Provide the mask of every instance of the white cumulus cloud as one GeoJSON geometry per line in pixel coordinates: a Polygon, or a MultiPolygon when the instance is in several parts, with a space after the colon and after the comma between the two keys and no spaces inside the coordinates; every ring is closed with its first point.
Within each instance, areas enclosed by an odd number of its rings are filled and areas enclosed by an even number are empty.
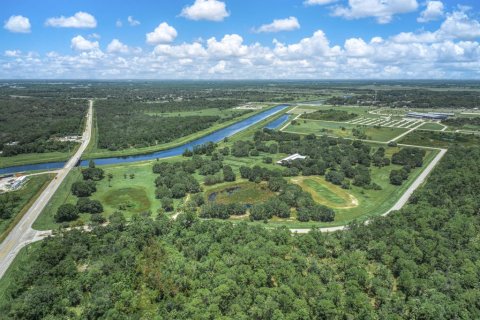
{"type": "Polygon", "coordinates": [[[476,20],[470,18],[465,10],[458,11],[454,11],[453,13],[448,14],[446,19],[442,24],[438,32],[442,37],[449,38],[474,39],[473,38],[480,37],[480,22],[476,20]]]}
{"type": "Polygon", "coordinates": [[[340,6],[335,8],[332,14],[335,16],[339,16],[348,19],[355,19],[371,17],[376,18],[377,22],[382,24],[391,22],[394,15],[411,12],[417,10],[418,4],[416,0],[348,0],[348,7],[340,6]]]}
{"type": "Polygon", "coordinates": [[[13,15],[5,22],[4,27],[5,29],[11,32],[18,33],[27,33],[31,32],[31,26],[30,22],[28,18],[20,15],[13,15]]]}
{"type": "Polygon", "coordinates": [[[123,44],[120,40],[116,39],[114,39],[108,44],[107,48],[107,52],[112,53],[128,53],[129,49],[127,45],[123,44]]]}
{"type": "Polygon", "coordinates": [[[216,0],[197,0],[190,6],[184,7],[180,14],[180,16],[184,17],[191,20],[201,20],[218,21],[222,21],[230,15],[226,8],[226,4],[224,2],[216,0]]]}
{"type": "Polygon", "coordinates": [[[177,36],[177,32],[176,29],[169,25],[165,22],[162,22],[154,31],[146,34],[146,39],[147,43],[151,44],[166,43],[172,42],[177,36]]]}
{"type": "Polygon", "coordinates": [[[347,56],[356,57],[364,57],[369,56],[371,55],[373,51],[372,49],[363,39],[359,38],[350,38],[345,41],[344,48],[345,46],[347,56]]]}
{"type": "Polygon", "coordinates": [[[71,39],[71,48],[77,51],[90,51],[95,50],[99,48],[99,44],[98,41],[90,41],[86,39],[80,35],[78,35],[71,39]]]}
{"type": "Polygon", "coordinates": [[[224,60],[220,60],[215,66],[211,67],[208,71],[209,74],[224,73],[226,72],[226,63],[224,60]]]}
{"type": "Polygon", "coordinates": [[[440,1],[428,1],[425,10],[421,12],[419,18],[418,16],[417,21],[423,23],[431,21],[441,19],[444,15],[444,6],[442,2],[440,1]]]}
{"type": "Polygon", "coordinates": [[[46,20],[45,25],[53,27],[72,28],[94,28],[97,26],[97,22],[94,16],[86,12],[79,11],[72,16],[68,17],[63,16],[57,17],[53,17],[46,20]]]}
{"type": "Polygon", "coordinates": [[[264,32],[268,33],[284,31],[290,31],[301,28],[300,27],[300,25],[296,17],[291,16],[291,17],[283,19],[275,19],[272,23],[268,24],[264,24],[254,31],[260,33],[264,32]]]}
{"type": "Polygon", "coordinates": [[[228,34],[223,37],[220,42],[213,37],[207,40],[207,49],[208,53],[214,56],[219,57],[237,57],[245,55],[248,53],[248,47],[245,45],[243,45],[243,39],[240,35],[236,34],[228,34]]]}

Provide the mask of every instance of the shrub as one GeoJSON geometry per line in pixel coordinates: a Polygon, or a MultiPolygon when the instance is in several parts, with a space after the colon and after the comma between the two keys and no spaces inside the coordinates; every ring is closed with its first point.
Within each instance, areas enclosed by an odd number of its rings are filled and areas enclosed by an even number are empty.
{"type": "Polygon", "coordinates": [[[56,214],[55,214],[54,218],[56,222],[65,222],[72,221],[78,218],[79,214],[77,208],[72,204],[62,204],[57,210],[56,214]]]}

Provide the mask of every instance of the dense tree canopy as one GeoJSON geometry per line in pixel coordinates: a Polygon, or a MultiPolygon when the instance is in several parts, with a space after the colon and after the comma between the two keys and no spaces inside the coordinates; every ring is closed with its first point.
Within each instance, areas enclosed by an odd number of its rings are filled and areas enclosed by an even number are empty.
{"type": "Polygon", "coordinates": [[[58,98],[6,97],[0,95],[0,151],[3,151],[2,156],[11,156],[24,153],[39,153],[57,151],[67,151],[74,148],[76,143],[72,142],[63,142],[55,139],[66,136],[81,135],[83,120],[86,114],[87,108],[87,104],[86,100],[72,100],[58,98]]]}
{"type": "Polygon", "coordinates": [[[326,234],[314,230],[310,234],[292,236],[287,229],[272,230],[257,226],[214,221],[199,221],[191,213],[181,214],[175,222],[162,215],[156,219],[138,215],[129,223],[119,214],[113,216],[107,226],[95,227],[92,232],[71,231],[43,241],[28,264],[21,268],[8,289],[1,312],[10,318],[35,319],[49,316],[53,318],[90,319],[154,318],[163,319],[221,318],[228,319],[476,319],[480,317],[480,276],[478,235],[480,231],[480,195],[480,171],[471,169],[480,166],[480,147],[468,148],[457,147],[450,150],[422,188],[413,195],[410,204],[400,211],[389,216],[374,218],[369,225],[351,225],[349,231],[326,234]]]}

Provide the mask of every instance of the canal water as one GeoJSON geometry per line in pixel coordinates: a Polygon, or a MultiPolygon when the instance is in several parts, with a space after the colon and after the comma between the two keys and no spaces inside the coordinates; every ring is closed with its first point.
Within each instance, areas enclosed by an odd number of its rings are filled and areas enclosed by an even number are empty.
{"type": "Polygon", "coordinates": [[[278,118],[268,123],[265,127],[265,128],[270,129],[276,129],[286,122],[289,119],[290,115],[288,114],[284,114],[278,118]]]}
{"type": "MultiPolygon", "coordinates": [[[[173,148],[146,154],[121,157],[115,157],[95,159],[94,160],[97,165],[106,165],[111,164],[126,163],[156,159],[160,159],[180,155],[187,149],[193,149],[193,147],[209,142],[217,142],[222,141],[225,137],[229,137],[248,128],[253,125],[283,110],[289,106],[286,104],[282,104],[247,118],[236,123],[195,140],[173,148]]],[[[65,162],[50,162],[52,163],[35,164],[9,167],[0,169],[0,174],[5,174],[38,170],[51,170],[63,168],[65,162]]],[[[89,160],[84,160],[79,165],[87,167],[89,160]]],[[[278,119],[277,119],[271,122],[276,122],[278,119]]],[[[279,118],[285,117],[284,115],[279,118]]]]}

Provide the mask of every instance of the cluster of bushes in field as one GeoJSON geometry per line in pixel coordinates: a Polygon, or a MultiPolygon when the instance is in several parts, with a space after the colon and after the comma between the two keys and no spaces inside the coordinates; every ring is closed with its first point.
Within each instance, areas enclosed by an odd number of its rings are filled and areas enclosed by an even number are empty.
{"type": "Polygon", "coordinates": [[[390,173],[389,179],[391,184],[396,185],[402,185],[404,181],[408,179],[409,174],[411,170],[417,167],[422,167],[424,158],[426,153],[424,149],[412,148],[403,148],[398,152],[392,155],[392,159],[391,161],[393,164],[402,165],[402,169],[392,170],[390,173]]]}
{"type": "Polygon", "coordinates": [[[330,109],[326,110],[318,110],[314,112],[302,114],[301,118],[306,119],[320,120],[335,121],[347,121],[353,119],[357,117],[357,114],[348,112],[343,110],[330,109]]]}
{"type": "Polygon", "coordinates": [[[96,167],[93,161],[90,161],[88,168],[82,170],[83,180],[74,182],[71,187],[72,194],[78,198],[76,205],[69,203],[67,203],[60,205],[54,217],[56,222],[67,222],[75,220],[78,218],[80,213],[99,214],[103,212],[103,204],[99,201],[88,198],[96,191],[96,181],[102,180],[104,177],[104,170],[96,167]]]}

